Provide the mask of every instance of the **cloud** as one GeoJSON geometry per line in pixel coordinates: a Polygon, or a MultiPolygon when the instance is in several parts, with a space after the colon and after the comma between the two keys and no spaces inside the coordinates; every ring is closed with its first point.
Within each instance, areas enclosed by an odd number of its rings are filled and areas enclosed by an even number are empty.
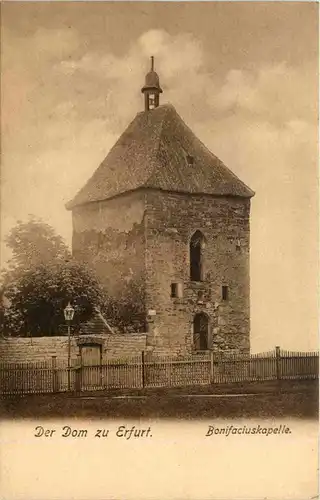
{"type": "Polygon", "coordinates": [[[237,110],[237,113],[248,113],[255,119],[272,123],[277,127],[291,120],[306,120],[315,122],[314,105],[317,101],[317,87],[315,77],[310,87],[310,78],[306,77],[306,73],[310,72],[309,64],[302,64],[297,68],[289,67],[285,62],[274,65],[264,65],[252,71],[246,71],[234,69],[228,73],[224,84],[218,92],[212,96],[211,105],[221,111],[237,110]]]}
{"type": "Polygon", "coordinates": [[[1,95],[2,107],[1,126],[6,135],[14,135],[23,127],[25,117],[27,121],[26,126],[30,126],[30,114],[35,114],[39,107],[37,99],[45,93],[49,94],[53,90],[50,82],[51,68],[56,62],[66,58],[71,58],[79,47],[79,38],[77,32],[71,28],[51,29],[39,28],[30,36],[19,37],[9,29],[4,27],[1,34],[2,42],[1,65],[2,81],[1,95]]]}
{"type": "Polygon", "coordinates": [[[48,29],[41,27],[35,33],[31,39],[30,44],[34,46],[37,51],[37,56],[40,52],[46,60],[51,59],[60,59],[74,53],[79,48],[79,36],[75,29],[72,28],[48,29]]]}
{"type": "Polygon", "coordinates": [[[161,66],[161,73],[166,81],[171,79],[176,80],[177,75],[191,73],[200,69],[203,64],[204,55],[202,46],[199,40],[191,34],[180,34],[173,37],[164,31],[158,30],[152,30],[143,34],[139,39],[137,48],[139,52],[141,47],[143,56],[153,55],[158,59],[161,66]]]}
{"type": "Polygon", "coordinates": [[[155,69],[161,72],[160,77],[161,85],[164,91],[163,102],[170,101],[181,107],[193,103],[193,113],[202,113],[207,103],[206,95],[215,83],[205,71],[204,54],[201,43],[192,34],[181,34],[173,37],[163,30],[151,30],[141,35],[131,47],[127,54],[120,57],[110,53],[93,52],[84,54],[80,59],[65,59],[55,66],[56,73],[61,77],[61,73],[74,82],[73,88],[77,88],[77,80],[81,79],[86,83],[83,91],[87,97],[86,102],[90,104],[90,109],[85,111],[89,113],[97,107],[106,110],[105,117],[112,116],[110,123],[116,130],[120,131],[134,114],[141,109],[142,99],[140,90],[143,85],[145,75],[150,69],[150,56],[155,55],[155,69]],[[121,106],[122,101],[126,99],[126,106],[121,106]]]}

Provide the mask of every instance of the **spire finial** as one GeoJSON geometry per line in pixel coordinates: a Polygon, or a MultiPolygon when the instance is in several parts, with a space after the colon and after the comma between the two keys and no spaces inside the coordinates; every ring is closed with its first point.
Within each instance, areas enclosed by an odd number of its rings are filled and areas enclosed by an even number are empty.
{"type": "Polygon", "coordinates": [[[148,111],[155,108],[159,107],[159,94],[163,92],[160,86],[159,78],[158,74],[154,70],[154,56],[151,56],[151,70],[147,74],[145,78],[145,84],[141,90],[145,97],[145,110],[148,111]]]}

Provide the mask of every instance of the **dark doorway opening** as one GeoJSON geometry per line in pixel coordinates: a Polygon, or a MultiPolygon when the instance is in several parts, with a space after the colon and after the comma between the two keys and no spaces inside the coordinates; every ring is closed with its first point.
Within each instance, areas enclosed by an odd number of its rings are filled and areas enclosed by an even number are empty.
{"type": "Polygon", "coordinates": [[[194,344],[195,350],[207,350],[208,348],[209,324],[207,315],[203,313],[199,313],[195,315],[193,323],[193,328],[194,344]]]}

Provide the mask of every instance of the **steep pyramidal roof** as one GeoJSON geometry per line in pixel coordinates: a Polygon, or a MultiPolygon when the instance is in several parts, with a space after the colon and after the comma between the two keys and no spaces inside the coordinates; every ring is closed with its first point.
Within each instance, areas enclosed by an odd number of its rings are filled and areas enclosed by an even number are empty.
{"type": "Polygon", "coordinates": [[[107,156],[92,176],[71,202],[66,205],[68,209],[91,202],[104,200],[117,195],[143,187],[178,192],[224,196],[252,197],[255,193],[232,173],[217,157],[213,155],[193,133],[178,114],[172,105],[165,104],[150,111],[139,112],[120,137],[107,156]]]}

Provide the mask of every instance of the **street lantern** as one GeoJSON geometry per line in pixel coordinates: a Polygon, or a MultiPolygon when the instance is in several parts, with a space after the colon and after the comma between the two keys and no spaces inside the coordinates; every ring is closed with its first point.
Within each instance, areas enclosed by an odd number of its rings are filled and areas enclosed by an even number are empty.
{"type": "Polygon", "coordinates": [[[64,310],[64,314],[65,320],[69,322],[73,320],[75,310],[74,309],[69,302],[67,306],[66,306],[64,310]]]}
{"type": "Polygon", "coordinates": [[[75,310],[74,309],[69,302],[67,306],[65,307],[64,312],[64,318],[68,325],[68,369],[67,367],[68,373],[68,390],[69,392],[71,387],[70,380],[70,374],[71,354],[71,329],[70,324],[73,319],[75,310]]]}

